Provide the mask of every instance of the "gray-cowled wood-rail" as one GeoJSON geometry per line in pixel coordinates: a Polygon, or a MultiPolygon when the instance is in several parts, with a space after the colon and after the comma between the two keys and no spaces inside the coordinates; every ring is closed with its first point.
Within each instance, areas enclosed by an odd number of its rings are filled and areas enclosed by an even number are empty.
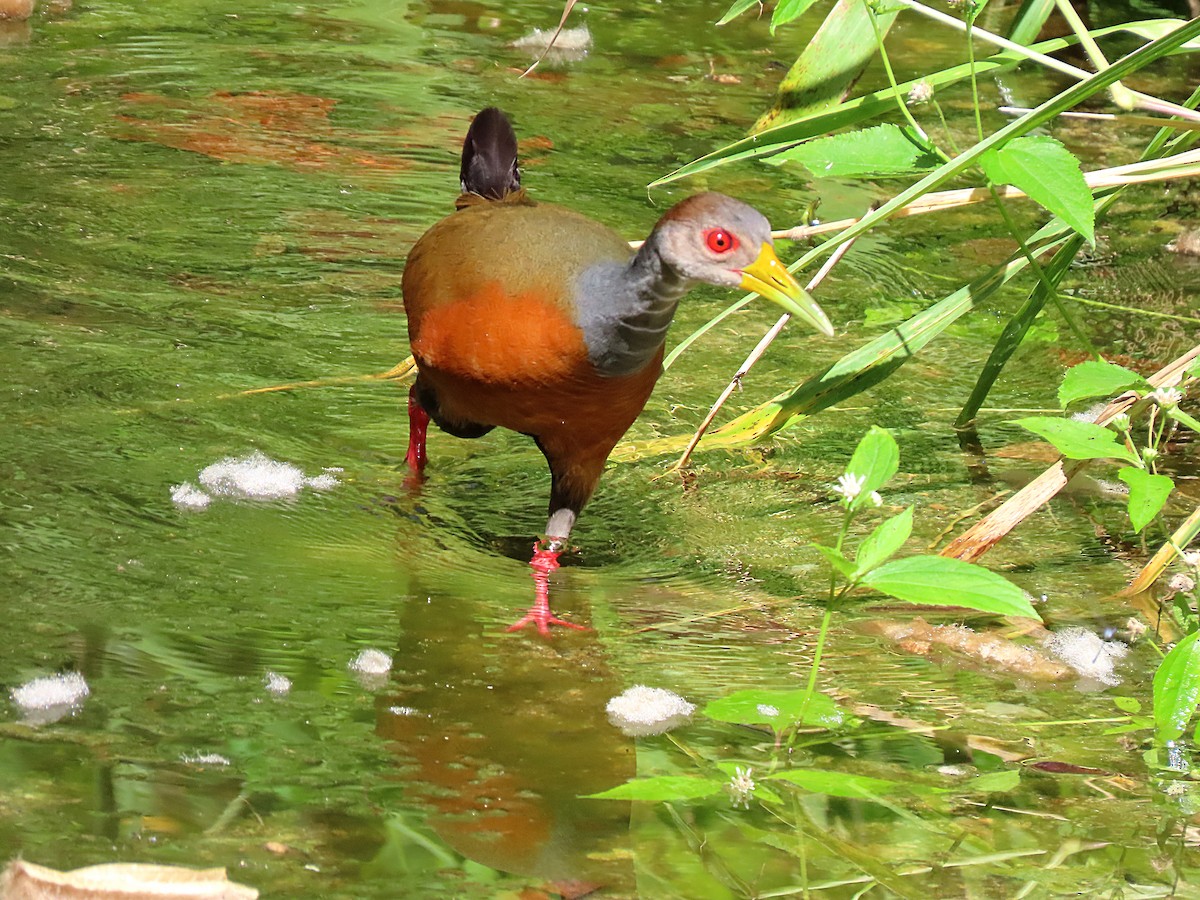
{"type": "Polygon", "coordinates": [[[665,337],[680,298],[699,282],[755,291],[829,336],[834,332],[826,315],[792,278],[775,254],[768,221],[755,208],[718,193],[703,193],[681,201],[664,214],[637,253],[611,228],[570,210],[532,200],[520,186],[515,135],[507,117],[491,107],[476,115],[464,142],[458,210],[431,227],[411,249],[401,283],[417,377],[409,396],[410,439],[406,463],[416,475],[425,469],[428,420],[453,436],[476,439],[498,426],[531,436],[548,461],[552,483],[545,541],[537,543],[532,561],[537,589],[534,607],[512,629],[534,623],[544,634],[550,625],[578,626],[551,615],[546,584],[580,512],[596,489],[609,453],[642,411],[661,373],[665,337]]]}

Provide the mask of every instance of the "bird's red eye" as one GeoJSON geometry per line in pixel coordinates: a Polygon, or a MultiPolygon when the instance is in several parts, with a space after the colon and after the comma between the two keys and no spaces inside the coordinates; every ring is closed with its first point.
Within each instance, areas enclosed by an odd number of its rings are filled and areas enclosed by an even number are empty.
{"type": "Polygon", "coordinates": [[[704,235],[707,247],[714,253],[723,254],[735,249],[738,243],[736,237],[726,230],[721,228],[714,228],[705,232],[704,235]]]}

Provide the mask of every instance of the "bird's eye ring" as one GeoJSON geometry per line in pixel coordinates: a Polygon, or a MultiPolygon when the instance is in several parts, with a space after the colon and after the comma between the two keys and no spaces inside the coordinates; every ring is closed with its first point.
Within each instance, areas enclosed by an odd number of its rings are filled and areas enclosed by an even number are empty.
{"type": "Polygon", "coordinates": [[[718,254],[725,254],[736,248],[738,244],[737,238],[728,231],[722,228],[713,228],[704,232],[705,243],[709,250],[718,254]]]}

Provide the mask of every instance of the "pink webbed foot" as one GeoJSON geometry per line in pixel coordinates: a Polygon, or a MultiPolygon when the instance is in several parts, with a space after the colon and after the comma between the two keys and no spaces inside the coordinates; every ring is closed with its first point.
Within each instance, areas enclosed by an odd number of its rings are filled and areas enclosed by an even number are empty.
{"type": "Polygon", "coordinates": [[[410,429],[409,434],[409,444],[406,458],[406,462],[411,474],[418,477],[422,475],[427,461],[426,439],[430,417],[417,400],[414,386],[409,389],[408,408],[410,429]]]}
{"type": "Polygon", "coordinates": [[[561,550],[544,547],[539,542],[534,544],[534,552],[530,564],[535,585],[535,601],[524,617],[506,629],[509,633],[520,630],[530,623],[535,624],[540,634],[549,635],[551,626],[560,626],[582,631],[588,630],[586,626],[560,619],[551,612],[549,604],[549,575],[559,567],[559,558],[561,550]]]}

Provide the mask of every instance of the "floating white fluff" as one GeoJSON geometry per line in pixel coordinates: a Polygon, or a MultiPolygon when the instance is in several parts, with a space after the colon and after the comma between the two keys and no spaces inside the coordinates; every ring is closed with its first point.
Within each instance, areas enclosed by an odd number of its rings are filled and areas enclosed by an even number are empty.
{"type": "Polygon", "coordinates": [[[538,52],[545,50],[553,38],[551,52],[556,51],[570,58],[581,58],[591,47],[592,37],[586,25],[573,28],[564,28],[555,35],[555,29],[547,29],[533,28],[531,32],[511,42],[510,47],[527,51],[538,52]]]}
{"type": "Polygon", "coordinates": [[[660,688],[653,688],[643,685],[635,685],[609,701],[606,707],[609,721],[628,736],[648,736],[666,732],[687,722],[696,708],[676,693],[660,688]]]}
{"type": "Polygon", "coordinates": [[[306,487],[316,490],[329,490],[339,483],[334,473],[341,472],[341,468],[326,468],[323,474],[309,477],[297,466],[272,459],[259,451],[255,451],[244,457],[227,457],[204,468],[199,474],[198,479],[203,490],[190,483],[177,484],[171,488],[172,501],[179,507],[201,509],[209,505],[213,497],[229,497],[241,499],[272,500],[293,497],[306,487]]]}
{"type": "Polygon", "coordinates": [[[211,503],[212,497],[205,493],[190,482],[172,486],[171,491],[172,502],[181,507],[197,509],[203,509],[211,503]]]}
{"type": "Polygon", "coordinates": [[[83,676],[76,672],[38,678],[33,680],[11,691],[12,700],[26,712],[50,710],[78,705],[90,694],[90,690],[83,676]]]}
{"type": "Polygon", "coordinates": [[[227,767],[231,765],[231,761],[226,757],[222,755],[214,753],[206,753],[188,754],[184,753],[179,757],[182,763],[190,765],[227,767]]]}
{"type": "Polygon", "coordinates": [[[360,652],[348,665],[351,670],[358,673],[368,675],[384,675],[390,672],[393,661],[391,656],[384,652],[376,649],[367,649],[360,652]]]}
{"type": "Polygon", "coordinates": [[[289,678],[273,671],[268,671],[264,677],[264,685],[267,691],[275,695],[280,696],[287,694],[292,689],[292,683],[289,678]]]}
{"type": "Polygon", "coordinates": [[[1052,654],[1078,672],[1081,677],[1111,686],[1120,685],[1121,679],[1114,671],[1116,663],[1125,657],[1129,647],[1122,641],[1107,641],[1085,628],[1074,626],[1057,631],[1046,640],[1045,645],[1052,654]]]}
{"type": "Polygon", "coordinates": [[[363,688],[372,691],[381,689],[386,686],[393,661],[391,655],[376,649],[364,649],[351,660],[348,667],[363,688]]]}

